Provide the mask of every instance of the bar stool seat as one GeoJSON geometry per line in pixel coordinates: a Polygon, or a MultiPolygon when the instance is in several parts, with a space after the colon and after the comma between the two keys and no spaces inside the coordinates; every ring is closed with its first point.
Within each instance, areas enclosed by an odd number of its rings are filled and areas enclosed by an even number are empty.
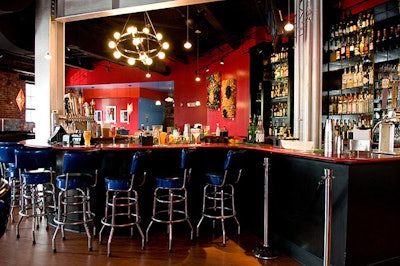
{"type": "Polygon", "coordinates": [[[203,189],[203,196],[202,215],[196,227],[196,236],[199,237],[199,229],[205,217],[213,220],[213,229],[215,226],[215,221],[220,219],[222,228],[222,245],[226,245],[225,219],[234,218],[238,228],[238,233],[240,236],[240,224],[237,218],[237,214],[235,204],[234,185],[238,183],[242,174],[242,170],[241,166],[243,162],[242,159],[244,151],[240,150],[234,151],[230,149],[227,153],[223,168],[221,171],[216,171],[205,173],[206,184],[203,189]]]}
{"type": "Polygon", "coordinates": [[[154,222],[166,224],[168,225],[167,233],[168,231],[168,248],[169,252],[172,252],[172,225],[176,223],[187,222],[188,225],[191,231],[190,239],[193,240],[193,228],[189,218],[187,203],[188,195],[186,187],[186,184],[190,178],[192,169],[192,159],[194,151],[193,149],[182,149],[180,162],[181,176],[176,176],[156,177],[156,187],[154,191],[153,208],[153,213],[149,224],[146,230],[146,241],[149,242],[149,231],[154,222]]]}
{"type": "Polygon", "coordinates": [[[56,173],[53,169],[55,165],[55,154],[51,148],[25,148],[15,150],[15,166],[19,171],[21,182],[21,204],[19,214],[20,218],[16,227],[16,235],[18,239],[20,237],[19,228],[23,218],[32,218],[32,241],[34,245],[36,243],[35,236],[35,229],[39,227],[39,218],[44,217],[46,218],[46,230],[48,230],[48,218],[50,214],[54,213],[56,209],[55,192],[55,188],[53,182],[53,177],[56,173]]]}
{"type": "Polygon", "coordinates": [[[162,178],[156,178],[156,185],[157,187],[174,189],[181,188],[183,185],[183,179],[179,177],[164,177],[162,178]]]}
{"type": "Polygon", "coordinates": [[[133,227],[136,226],[142,239],[142,249],[145,249],[145,237],[140,225],[141,219],[139,214],[138,193],[134,188],[135,182],[138,182],[140,187],[144,184],[146,179],[146,170],[147,166],[146,162],[146,158],[150,151],[146,151],[142,152],[135,152],[132,157],[130,173],[130,179],[120,176],[116,177],[118,178],[108,177],[105,180],[106,197],[105,210],[105,216],[101,219],[102,227],[99,234],[99,243],[102,244],[102,233],[105,227],[110,227],[107,249],[107,256],[111,257],[111,243],[115,228],[131,227],[131,236],[133,236],[133,227]],[[140,177],[143,179],[139,182],[140,177]]]}
{"type": "Polygon", "coordinates": [[[92,175],[87,173],[70,173],[68,177],[69,178],[65,178],[65,175],[63,175],[57,176],[56,181],[56,187],[60,189],[79,189],[77,188],[83,189],[91,185],[92,181],[92,175]]]}
{"type": "Polygon", "coordinates": [[[100,165],[100,150],[69,150],[64,154],[62,170],[62,173],[56,177],[56,186],[59,190],[57,203],[57,213],[53,220],[57,226],[52,238],[52,246],[53,252],[56,252],[55,240],[58,233],[61,230],[63,240],[65,240],[65,226],[73,227],[74,226],[83,226],[88,239],[88,250],[92,251],[91,236],[88,225],[91,224],[93,227],[93,235],[96,235],[96,227],[94,221],[95,214],[91,209],[90,199],[91,201],[90,190],[97,185],[98,172],[100,165]]]}

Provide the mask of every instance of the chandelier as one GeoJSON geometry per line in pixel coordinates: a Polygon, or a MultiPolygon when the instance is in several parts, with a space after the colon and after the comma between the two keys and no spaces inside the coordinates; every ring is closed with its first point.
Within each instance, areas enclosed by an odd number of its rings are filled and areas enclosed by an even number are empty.
{"type": "Polygon", "coordinates": [[[162,60],[165,58],[165,54],[164,50],[168,50],[169,46],[168,42],[161,42],[163,37],[161,33],[157,33],[153,25],[147,12],[144,12],[144,27],[141,31],[135,26],[127,26],[130,16],[130,14],[121,34],[120,32],[115,32],[113,36],[114,40],[110,41],[108,45],[110,49],[114,50],[113,55],[116,59],[125,58],[129,65],[133,65],[138,61],[142,62],[143,65],[152,65],[154,56],[162,60]]]}

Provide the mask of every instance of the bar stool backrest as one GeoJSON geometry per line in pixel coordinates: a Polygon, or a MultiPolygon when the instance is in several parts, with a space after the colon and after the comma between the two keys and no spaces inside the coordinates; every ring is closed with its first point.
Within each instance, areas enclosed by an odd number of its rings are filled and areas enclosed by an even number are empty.
{"type": "Polygon", "coordinates": [[[6,178],[7,177],[6,170],[8,166],[8,164],[14,164],[15,162],[15,155],[14,151],[17,149],[22,149],[24,146],[20,144],[13,142],[0,142],[0,166],[1,176],[6,178]]]}
{"type": "Polygon", "coordinates": [[[33,170],[41,168],[52,169],[55,165],[55,155],[54,151],[50,148],[24,148],[15,150],[15,167],[21,169],[29,170],[33,170]]]}
{"type": "Polygon", "coordinates": [[[148,156],[151,152],[150,150],[148,151],[136,151],[132,157],[130,172],[130,173],[132,177],[131,190],[133,186],[133,182],[136,182],[137,178],[141,178],[141,182],[139,180],[140,186],[144,184],[146,180],[146,178],[148,167],[148,156]]]}
{"type": "Polygon", "coordinates": [[[244,155],[245,151],[243,150],[228,150],[226,158],[224,164],[225,177],[224,178],[224,183],[235,183],[239,182],[242,172],[244,159],[244,155]]]}
{"type": "Polygon", "coordinates": [[[181,160],[180,167],[182,171],[183,169],[183,176],[184,180],[183,185],[185,185],[185,183],[189,181],[191,174],[194,161],[194,155],[195,149],[182,149],[181,156],[181,160]]]}
{"type": "Polygon", "coordinates": [[[100,154],[99,150],[82,151],[78,151],[67,151],[64,155],[62,171],[64,174],[71,173],[91,173],[89,174],[97,173],[100,165],[100,154]]]}

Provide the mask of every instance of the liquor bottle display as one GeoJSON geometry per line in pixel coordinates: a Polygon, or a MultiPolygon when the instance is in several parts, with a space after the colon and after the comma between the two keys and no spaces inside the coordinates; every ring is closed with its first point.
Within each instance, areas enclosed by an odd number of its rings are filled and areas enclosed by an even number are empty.
{"type": "MultiPolygon", "coordinates": [[[[290,94],[289,63],[289,55],[288,48],[284,47],[278,52],[271,54],[271,61],[273,68],[274,78],[271,83],[271,114],[270,125],[268,135],[273,136],[283,137],[287,137],[288,134],[286,133],[290,131],[290,94]]],[[[340,57],[340,51],[339,54],[340,57]]]]}
{"type": "Polygon", "coordinates": [[[390,110],[400,111],[400,95],[399,91],[400,69],[400,23],[400,16],[396,1],[392,0],[392,4],[384,4],[354,15],[344,12],[349,15],[343,19],[338,17],[338,23],[334,23],[329,27],[330,32],[325,41],[325,57],[323,75],[323,104],[322,109],[323,119],[328,118],[334,119],[337,133],[345,140],[353,128],[371,128],[390,110]]]}

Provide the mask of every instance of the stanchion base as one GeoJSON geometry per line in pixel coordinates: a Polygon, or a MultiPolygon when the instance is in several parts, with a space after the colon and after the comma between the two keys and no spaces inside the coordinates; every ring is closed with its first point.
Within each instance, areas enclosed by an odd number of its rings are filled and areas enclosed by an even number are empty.
{"type": "Polygon", "coordinates": [[[278,257],[279,253],[277,250],[269,246],[265,246],[264,245],[257,247],[252,251],[254,256],[257,258],[262,259],[275,259],[278,257]]]}

